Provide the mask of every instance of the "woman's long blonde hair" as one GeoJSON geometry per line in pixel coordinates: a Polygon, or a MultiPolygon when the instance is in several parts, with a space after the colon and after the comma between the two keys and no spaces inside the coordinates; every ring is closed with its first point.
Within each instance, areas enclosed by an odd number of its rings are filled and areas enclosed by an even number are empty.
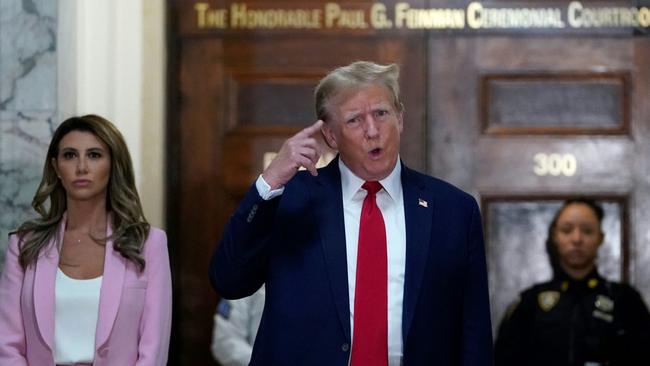
{"type": "Polygon", "coordinates": [[[67,208],[66,193],[51,162],[58,157],[59,144],[63,137],[72,131],[81,131],[91,133],[107,145],[111,158],[111,171],[107,189],[106,206],[111,215],[113,232],[111,237],[101,239],[113,241],[114,249],[127,259],[133,262],[142,271],[146,265],[142,254],[142,248],[148,235],[150,226],[145,218],[136,188],[132,162],[127,146],[122,135],[112,123],[98,115],[87,115],[79,117],[73,117],[66,120],[57,128],[50,143],[44,165],[42,179],[31,204],[40,217],[23,223],[17,230],[17,234],[20,239],[19,252],[19,260],[22,267],[26,268],[36,260],[40,252],[57,234],[59,224],[67,208]],[[45,205],[49,199],[49,207],[45,205]]]}

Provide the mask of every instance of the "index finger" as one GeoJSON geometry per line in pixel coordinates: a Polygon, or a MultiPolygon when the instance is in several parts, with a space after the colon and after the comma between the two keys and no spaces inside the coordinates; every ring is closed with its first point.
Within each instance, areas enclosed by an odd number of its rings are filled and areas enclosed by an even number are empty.
{"type": "Polygon", "coordinates": [[[298,133],[299,135],[310,136],[316,132],[319,131],[323,123],[323,121],[322,120],[318,120],[318,121],[302,130],[298,133]]]}

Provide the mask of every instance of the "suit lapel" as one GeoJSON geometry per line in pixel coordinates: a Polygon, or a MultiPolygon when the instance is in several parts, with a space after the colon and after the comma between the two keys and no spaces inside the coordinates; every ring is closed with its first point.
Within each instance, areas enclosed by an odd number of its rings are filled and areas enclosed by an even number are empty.
{"type": "Polygon", "coordinates": [[[43,250],[36,263],[33,294],[34,300],[34,308],[37,324],[42,338],[50,349],[53,350],[54,329],[55,315],[55,291],[56,277],[59,260],[59,255],[60,247],[62,243],[66,225],[66,215],[64,214],[59,225],[58,230],[54,237],[43,250]]]}
{"type": "MultiPolygon", "coordinates": [[[[349,304],[349,295],[347,273],[346,247],[340,175],[337,157],[326,168],[321,170],[317,180],[317,213],[320,224],[320,236],[333,295],[341,325],[347,338],[351,340],[349,304]]],[[[424,182],[404,165],[402,165],[402,179],[406,228],[406,267],[404,289],[403,318],[403,339],[406,339],[412,323],[423,276],[428,260],[428,253],[430,245],[430,234],[435,205],[434,197],[425,190],[424,182]],[[420,200],[424,200],[426,208],[420,200]]]]}
{"type": "Polygon", "coordinates": [[[404,200],[404,206],[406,229],[406,258],[403,311],[402,318],[403,339],[406,340],[411,326],[421,286],[423,275],[427,264],[430,241],[430,235],[432,220],[435,208],[435,201],[431,193],[426,191],[424,182],[409,169],[402,164],[402,180],[404,200]]]}
{"type": "Polygon", "coordinates": [[[317,193],[315,197],[318,201],[316,205],[319,224],[321,241],[332,292],[338,315],[342,328],[347,339],[351,340],[348,284],[347,273],[346,247],[340,174],[338,166],[338,158],[336,158],[324,169],[320,171],[317,181],[317,193]]]}
{"type": "MultiPolygon", "coordinates": [[[[117,313],[121,298],[122,290],[126,269],[126,259],[113,249],[113,240],[107,240],[105,252],[104,268],[100,294],[99,312],[95,342],[96,349],[102,346],[107,341],[116,318],[117,313]]],[[[107,225],[107,238],[112,234],[112,219],[107,225]]]]}

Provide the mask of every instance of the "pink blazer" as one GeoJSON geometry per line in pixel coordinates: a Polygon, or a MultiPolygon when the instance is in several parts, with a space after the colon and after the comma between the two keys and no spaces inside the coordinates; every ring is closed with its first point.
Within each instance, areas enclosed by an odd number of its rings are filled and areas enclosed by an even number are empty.
{"type": "MultiPolygon", "coordinates": [[[[144,272],[138,271],[137,267],[114,250],[111,240],[106,245],[103,276],[100,293],[99,312],[95,338],[95,351],[94,366],[165,365],[167,361],[171,322],[172,299],[170,270],[166,234],[162,230],[152,227],[142,250],[146,263],[144,272]]],[[[54,299],[55,277],[59,259],[58,243],[62,242],[65,225],[65,215],[59,228],[57,240],[52,240],[40,254],[36,263],[23,270],[18,261],[18,239],[16,235],[10,236],[4,267],[0,280],[0,366],[26,365],[40,366],[54,365],[53,347],[54,343],[54,299]]]]}

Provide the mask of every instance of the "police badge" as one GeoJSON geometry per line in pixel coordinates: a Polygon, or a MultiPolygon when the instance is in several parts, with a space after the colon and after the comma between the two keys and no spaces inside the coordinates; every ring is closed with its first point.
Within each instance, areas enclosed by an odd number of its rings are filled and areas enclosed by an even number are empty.
{"type": "Polygon", "coordinates": [[[606,312],[612,312],[614,308],[614,302],[610,297],[603,295],[598,295],[595,302],[595,307],[600,310],[606,312]]]}
{"type": "Polygon", "coordinates": [[[538,294],[538,304],[542,310],[547,312],[551,310],[558,302],[561,294],[557,291],[545,291],[538,294]]]}

